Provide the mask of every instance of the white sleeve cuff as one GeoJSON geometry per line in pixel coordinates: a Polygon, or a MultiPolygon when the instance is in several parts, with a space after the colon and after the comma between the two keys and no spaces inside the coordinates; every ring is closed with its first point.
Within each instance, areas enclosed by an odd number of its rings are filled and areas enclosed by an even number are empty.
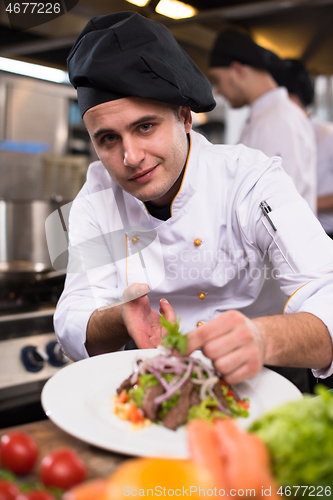
{"type": "MultiPolygon", "coordinates": [[[[290,298],[285,307],[285,313],[287,314],[299,312],[308,312],[318,317],[326,326],[333,342],[333,309],[331,305],[333,293],[333,272],[321,277],[313,280],[304,285],[295,292],[290,298]]],[[[326,378],[333,374],[333,359],[331,365],[327,368],[313,370],[314,376],[320,378],[326,378]]]]}
{"type": "Polygon", "coordinates": [[[66,296],[58,305],[54,317],[54,326],[57,339],[61,348],[68,357],[74,361],[84,359],[90,357],[85,347],[86,337],[86,333],[88,322],[93,312],[100,307],[110,305],[105,301],[101,300],[97,301],[88,300],[81,297],[66,296]]]}

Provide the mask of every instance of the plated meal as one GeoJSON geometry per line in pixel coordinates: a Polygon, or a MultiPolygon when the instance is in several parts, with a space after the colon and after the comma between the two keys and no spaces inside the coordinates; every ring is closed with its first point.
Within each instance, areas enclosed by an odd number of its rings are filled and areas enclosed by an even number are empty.
{"type": "Polygon", "coordinates": [[[249,400],[245,398],[240,398],[235,389],[226,383],[218,372],[201,359],[186,355],[187,337],[179,332],[179,322],[174,325],[161,316],[161,324],[168,331],[162,345],[157,348],[158,354],[153,357],[138,359],[130,376],[124,380],[118,388],[114,403],[114,412],[120,419],[129,421],[137,427],[141,428],[153,422],[162,424],[169,429],[173,430],[195,418],[211,421],[218,418],[248,417],[249,400]]]}
{"type": "MultiPolygon", "coordinates": [[[[175,432],[161,424],[145,426],[138,431],[133,429],[133,424],[120,419],[114,412],[114,396],[124,380],[128,378],[137,367],[138,359],[147,360],[161,354],[155,349],[140,349],[119,351],[91,357],[66,366],[47,381],[42,391],[42,405],[47,416],[64,431],[83,441],[106,450],[134,456],[188,458],[189,452],[187,441],[188,425],[180,425],[175,432]]],[[[234,390],[242,400],[247,398],[249,402],[248,417],[234,419],[241,428],[246,429],[258,418],[267,412],[288,401],[302,398],[302,394],[291,382],[268,368],[264,368],[254,377],[234,386],[234,390]]],[[[196,351],[191,354],[191,358],[201,360],[205,366],[212,367],[211,361],[200,351],[196,351]]],[[[225,418],[217,420],[225,422],[231,420],[225,418]]]]}

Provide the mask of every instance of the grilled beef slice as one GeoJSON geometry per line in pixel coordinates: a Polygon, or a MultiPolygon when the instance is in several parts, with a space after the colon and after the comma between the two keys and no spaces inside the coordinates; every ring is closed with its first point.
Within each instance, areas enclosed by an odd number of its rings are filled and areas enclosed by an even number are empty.
{"type": "Polygon", "coordinates": [[[191,407],[191,397],[192,391],[196,391],[192,382],[188,381],[181,390],[178,402],[173,406],[163,419],[162,422],[164,426],[172,430],[175,430],[181,425],[185,422],[188,415],[189,408],[191,407]]]}
{"type": "Polygon", "coordinates": [[[222,405],[225,409],[228,409],[228,405],[227,401],[224,396],[221,388],[219,384],[216,384],[215,389],[214,387],[214,392],[217,398],[222,405]]]}
{"type": "Polygon", "coordinates": [[[232,388],[232,392],[233,390],[235,400],[238,402],[242,399],[240,397],[234,388],[233,386],[232,388]]]}
{"type": "Polygon", "coordinates": [[[190,407],[200,404],[201,402],[198,389],[197,386],[196,387],[193,383],[193,389],[190,395],[190,407]]]}
{"type": "Polygon", "coordinates": [[[142,409],[146,417],[153,421],[156,421],[159,406],[154,403],[155,398],[163,394],[164,390],[160,384],[158,384],[148,388],[145,393],[142,404],[142,409]]]}
{"type": "Polygon", "coordinates": [[[128,378],[124,380],[116,391],[118,395],[122,392],[122,390],[128,391],[134,384],[132,384],[130,380],[131,380],[131,376],[128,377],[128,378]]]}

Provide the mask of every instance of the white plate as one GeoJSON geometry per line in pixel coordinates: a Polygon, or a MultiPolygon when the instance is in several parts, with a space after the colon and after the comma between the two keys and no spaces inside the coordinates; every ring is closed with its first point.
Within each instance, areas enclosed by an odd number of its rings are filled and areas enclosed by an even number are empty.
{"type": "MultiPolygon", "coordinates": [[[[112,398],[120,384],[131,374],[136,359],[149,357],[157,355],[155,348],[146,350],[132,350],[106,354],[79,361],[64,368],[51,377],[44,386],[41,397],[42,406],[47,416],[59,427],[73,436],[92,445],[111,451],[140,456],[188,458],[188,451],[184,425],[176,431],[172,431],[160,425],[155,424],[138,431],[131,430],[128,422],[122,421],[114,415],[112,398]]],[[[256,377],[235,386],[239,396],[250,398],[250,416],[246,419],[237,419],[242,427],[246,427],[254,420],[267,411],[285,402],[303,397],[300,392],[290,381],[265,367],[256,377]]],[[[197,351],[194,356],[204,358],[201,352],[197,351]]]]}

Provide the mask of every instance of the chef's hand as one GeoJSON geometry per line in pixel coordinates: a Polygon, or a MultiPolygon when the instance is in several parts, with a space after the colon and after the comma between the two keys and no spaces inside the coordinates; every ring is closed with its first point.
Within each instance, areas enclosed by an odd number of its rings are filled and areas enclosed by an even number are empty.
{"type": "MultiPolygon", "coordinates": [[[[161,340],[166,332],[161,326],[160,321],[160,314],[151,308],[148,296],[149,288],[148,284],[133,284],[124,290],[123,299],[123,303],[121,307],[121,312],[123,321],[127,329],[128,334],[133,338],[138,348],[154,348],[161,344],[161,340]]],[[[176,316],[172,307],[166,299],[160,299],[160,313],[163,314],[168,321],[176,322],[176,316]]]]}
{"type": "Polygon", "coordinates": [[[256,323],[237,311],[231,310],[220,314],[220,315],[214,319],[200,326],[195,330],[188,334],[188,354],[200,348],[205,355],[212,360],[214,366],[224,377],[226,381],[231,384],[236,384],[254,376],[259,372],[263,365],[264,361],[264,344],[261,333],[256,323]]]}

